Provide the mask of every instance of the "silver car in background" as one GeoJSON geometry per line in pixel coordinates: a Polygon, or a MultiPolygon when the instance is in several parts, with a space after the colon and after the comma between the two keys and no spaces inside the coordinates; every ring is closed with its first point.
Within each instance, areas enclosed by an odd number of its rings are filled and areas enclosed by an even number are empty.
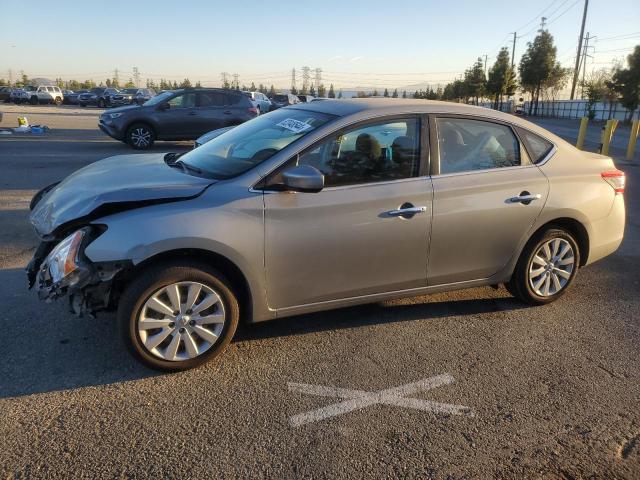
{"type": "Polygon", "coordinates": [[[624,177],[609,157],[583,152],[545,130],[515,116],[461,104],[397,99],[363,99],[300,104],[276,110],[225,132],[186,154],[150,154],[113,157],[90,165],[39,192],[32,201],[31,221],[42,241],[27,271],[43,300],[69,296],[73,310],[80,314],[115,308],[124,339],[138,358],[156,369],[175,370],[190,368],[216,356],[233,337],[240,320],[255,322],[345,306],[472,287],[504,284],[514,296],[531,305],[545,304],[561,297],[573,282],[579,269],[614,252],[622,241],[625,222],[624,177]]]}

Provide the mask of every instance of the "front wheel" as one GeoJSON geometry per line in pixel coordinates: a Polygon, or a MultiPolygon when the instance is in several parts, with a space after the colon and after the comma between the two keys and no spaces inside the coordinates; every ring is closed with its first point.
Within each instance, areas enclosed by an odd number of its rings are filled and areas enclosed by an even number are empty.
{"type": "Polygon", "coordinates": [[[506,286],[510,293],[526,303],[537,305],[549,303],[561,297],[573,282],[580,264],[580,255],[579,248],[575,239],[567,230],[551,228],[531,239],[523,251],[510,281],[506,286]]]}
{"type": "Polygon", "coordinates": [[[153,144],[155,139],[155,135],[152,129],[148,125],[140,123],[132,125],[127,131],[126,138],[126,142],[135,149],[144,150],[150,148],[153,144]]]}
{"type": "Polygon", "coordinates": [[[129,285],[121,298],[118,309],[118,319],[124,339],[135,356],[150,367],[161,370],[176,371],[190,369],[214,358],[229,344],[236,330],[239,319],[239,307],[236,297],[224,276],[205,265],[195,262],[164,264],[146,271],[129,285]]]}

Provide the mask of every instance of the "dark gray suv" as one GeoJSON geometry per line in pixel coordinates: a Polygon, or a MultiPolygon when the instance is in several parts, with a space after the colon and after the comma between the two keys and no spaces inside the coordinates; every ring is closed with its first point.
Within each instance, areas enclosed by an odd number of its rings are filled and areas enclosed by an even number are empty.
{"type": "Polygon", "coordinates": [[[155,140],[193,140],[212,130],[224,127],[237,125],[256,117],[258,113],[251,100],[238,91],[222,89],[183,89],[174,91],[166,91],[152,98],[140,106],[132,105],[109,109],[100,116],[99,127],[103,132],[117,140],[123,141],[136,149],[144,150],[152,146],[155,140]]]}

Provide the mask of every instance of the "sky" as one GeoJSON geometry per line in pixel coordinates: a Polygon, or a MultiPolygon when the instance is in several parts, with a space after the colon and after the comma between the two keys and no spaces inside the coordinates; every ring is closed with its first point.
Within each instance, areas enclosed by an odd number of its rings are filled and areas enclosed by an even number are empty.
{"type": "MultiPolygon", "coordinates": [[[[302,82],[301,67],[322,68],[322,83],[344,89],[355,89],[359,87],[392,88],[416,85],[446,83],[462,73],[479,57],[487,54],[490,67],[501,46],[512,46],[513,32],[517,30],[516,64],[539,27],[541,15],[547,17],[547,28],[555,38],[559,59],[564,66],[574,66],[584,0],[471,0],[317,1],[186,1],[164,5],[162,0],[83,2],[60,0],[55,2],[0,0],[0,78],[7,78],[11,69],[14,80],[22,69],[31,78],[38,77],[103,81],[113,76],[116,67],[121,81],[132,77],[133,66],[138,67],[141,78],[201,81],[204,86],[220,86],[221,72],[238,73],[240,84],[260,83],[285,88],[291,85],[291,69],[296,68],[298,88],[302,82]],[[21,13],[4,15],[17,9],[21,13]]],[[[586,29],[594,38],[587,70],[610,67],[613,59],[624,59],[634,45],[640,44],[640,0],[590,0],[586,29]]]]}

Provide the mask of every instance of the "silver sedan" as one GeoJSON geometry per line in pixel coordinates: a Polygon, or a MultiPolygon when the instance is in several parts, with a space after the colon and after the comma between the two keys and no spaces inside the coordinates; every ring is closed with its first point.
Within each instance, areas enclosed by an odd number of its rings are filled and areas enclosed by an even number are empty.
{"type": "Polygon", "coordinates": [[[123,335],[135,356],[156,369],[179,370],[193,367],[217,355],[233,336],[240,319],[253,322],[364,303],[486,285],[504,284],[513,295],[532,306],[555,301],[567,291],[580,269],[614,252],[622,241],[625,221],[624,192],[625,177],[609,157],[583,152],[549,132],[513,115],[459,104],[398,99],[309,102],[277,110],[228,130],[186,154],[155,154],[114,157],[93,164],[42,190],[33,198],[31,220],[43,241],[29,267],[30,280],[44,300],[68,296],[77,314],[116,308],[123,335]]]}

